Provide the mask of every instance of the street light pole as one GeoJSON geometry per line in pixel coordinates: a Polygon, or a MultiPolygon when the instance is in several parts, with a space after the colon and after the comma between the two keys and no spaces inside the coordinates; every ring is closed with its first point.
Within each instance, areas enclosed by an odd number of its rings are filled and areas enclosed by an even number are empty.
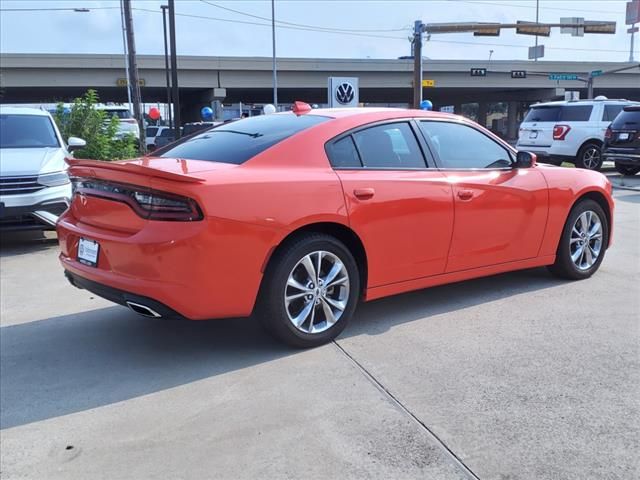
{"type": "Polygon", "coordinates": [[[181,135],[180,129],[181,125],[181,118],[179,92],[177,70],[176,36],[175,33],[175,0],[168,0],[169,23],[171,55],[172,97],[174,108],[174,126],[175,138],[179,139],[181,135]]]}
{"type": "Polygon", "coordinates": [[[420,108],[420,104],[422,100],[422,38],[423,26],[422,21],[416,20],[414,23],[413,48],[414,66],[413,93],[413,108],[420,108]]]}
{"type": "MultiPolygon", "coordinates": [[[[537,62],[538,58],[537,54],[538,46],[538,35],[535,35],[535,50],[536,54],[534,58],[534,62],[537,62]]],[[[539,0],[536,0],[536,24],[540,23],[539,22],[539,0]]]]}
{"type": "Polygon", "coordinates": [[[275,0],[271,0],[272,20],[272,59],[273,81],[273,103],[277,110],[278,105],[277,86],[277,79],[276,56],[276,43],[275,20],[275,0]]]}
{"type": "Polygon", "coordinates": [[[165,61],[166,91],[167,89],[167,106],[169,125],[170,129],[172,126],[172,115],[171,108],[172,110],[171,99],[171,88],[169,68],[168,47],[167,38],[166,15],[166,10],[168,9],[168,5],[161,5],[163,20],[164,51],[165,61]]]}
{"type": "MultiPolygon", "coordinates": [[[[131,7],[131,0],[123,0],[127,42],[129,69],[129,78],[127,79],[132,92],[134,116],[140,128],[141,135],[144,135],[145,129],[144,124],[143,113],[141,109],[141,96],[139,79],[137,66],[135,40],[131,7]]],[[[146,151],[146,142],[140,141],[140,149],[144,154],[146,151]]]]}

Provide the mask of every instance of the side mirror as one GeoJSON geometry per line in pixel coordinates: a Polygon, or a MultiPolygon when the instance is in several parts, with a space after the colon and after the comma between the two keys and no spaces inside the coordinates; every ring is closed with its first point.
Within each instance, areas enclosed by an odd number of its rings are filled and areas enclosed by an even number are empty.
{"type": "Polygon", "coordinates": [[[69,137],[68,140],[68,144],[67,149],[69,152],[73,152],[75,150],[81,149],[85,147],[86,145],[86,141],[82,139],[75,137],[69,137]]]}
{"type": "Polygon", "coordinates": [[[525,151],[519,151],[516,156],[516,161],[513,168],[530,168],[536,165],[537,157],[534,153],[529,152],[525,151]]]}

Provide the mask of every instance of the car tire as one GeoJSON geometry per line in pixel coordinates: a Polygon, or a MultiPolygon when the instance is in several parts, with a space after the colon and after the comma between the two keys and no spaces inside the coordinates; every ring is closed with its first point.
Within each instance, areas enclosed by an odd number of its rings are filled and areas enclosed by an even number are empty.
{"type": "Polygon", "coordinates": [[[600,171],[603,161],[601,151],[601,145],[595,142],[587,142],[582,146],[578,152],[575,163],[576,167],[591,170],[600,171]]]}
{"type": "Polygon", "coordinates": [[[562,278],[576,280],[588,278],[596,272],[601,264],[608,245],[609,235],[609,226],[605,212],[598,203],[590,199],[582,199],[572,209],[565,223],[556,254],[556,260],[554,264],[548,267],[553,274],[562,278]],[[596,229],[596,223],[600,224],[600,229],[596,229]]]}
{"type": "Polygon", "coordinates": [[[358,268],[353,256],[346,246],[334,237],[323,234],[310,233],[300,236],[286,243],[276,251],[265,273],[258,303],[257,316],[267,331],[278,340],[297,348],[307,348],[319,346],[331,341],[343,331],[355,311],[360,295],[360,277],[358,268]],[[319,255],[320,257],[320,282],[316,273],[319,255]],[[332,274],[332,279],[326,282],[332,274]]]}
{"type": "Polygon", "coordinates": [[[616,171],[624,175],[632,176],[640,172],[640,166],[636,166],[622,165],[621,164],[615,163],[615,167],[616,171]]]}

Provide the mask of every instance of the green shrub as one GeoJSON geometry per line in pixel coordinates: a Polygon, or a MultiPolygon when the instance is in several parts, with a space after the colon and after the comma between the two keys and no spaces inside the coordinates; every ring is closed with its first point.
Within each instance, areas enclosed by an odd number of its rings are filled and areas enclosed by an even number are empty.
{"type": "Polygon", "coordinates": [[[106,111],[96,109],[99,99],[97,92],[90,89],[81,97],[75,99],[69,111],[66,111],[62,103],[58,104],[54,117],[57,124],[65,141],[70,137],[79,137],[86,141],[86,147],[75,152],[75,157],[80,158],[102,160],[113,160],[133,158],[139,155],[137,141],[133,135],[129,135],[119,138],[115,136],[118,130],[119,120],[115,116],[108,120],[106,111]]]}

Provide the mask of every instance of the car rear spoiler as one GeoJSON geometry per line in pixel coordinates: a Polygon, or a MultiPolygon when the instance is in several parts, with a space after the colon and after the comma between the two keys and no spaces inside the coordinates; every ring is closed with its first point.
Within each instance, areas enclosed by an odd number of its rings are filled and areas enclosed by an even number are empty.
{"type": "Polygon", "coordinates": [[[171,172],[135,163],[124,163],[105,161],[93,160],[75,159],[66,157],[65,161],[71,168],[78,167],[93,169],[95,168],[105,170],[109,170],[121,172],[138,174],[150,177],[160,178],[179,182],[192,183],[196,183],[204,181],[204,179],[189,175],[171,172]]]}

